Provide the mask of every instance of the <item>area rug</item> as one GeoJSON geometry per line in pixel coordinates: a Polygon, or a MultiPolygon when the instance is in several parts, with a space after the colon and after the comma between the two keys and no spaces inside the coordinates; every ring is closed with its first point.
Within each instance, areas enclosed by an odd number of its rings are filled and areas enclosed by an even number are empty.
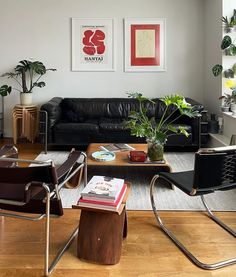
{"type": "MultiPolygon", "coordinates": [[[[122,178],[131,181],[131,189],[127,203],[127,210],[152,210],[149,193],[149,184],[152,178],[156,173],[155,169],[142,168],[138,167],[121,168],[107,167],[100,167],[94,168],[88,168],[88,180],[94,175],[101,175],[122,178]]],[[[158,186],[158,188],[155,193],[157,208],[161,210],[186,210],[190,211],[197,210],[204,210],[201,200],[197,197],[189,197],[176,187],[173,191],[166,185],[163,184],[158,186]]],[[[236,189],[231,191],[217,192],[212,194],[206,195],[206,199],[209,206],[213,211],[236,211],[236,189]]],[[[164,154],[166,159],[171,166],[173,172],[175,172],[193,169],[194,163],[194,153],[190,152],[168,152],[164,154]]],[[[80,196],[80,193],[83,188],[83,183],[79,188],[73,189],[69,189],[63,188],[61,191],[61,195],[64,208],[71,208],[72,205],[76,203],[80,196]]],[[[55,164],[60,165],[66,158],[69,152],[61,151],[49,151],[48,154],[41,153],[37,158],[39,160],[46,160],[50,159],[54,160],[55,164]]]]}

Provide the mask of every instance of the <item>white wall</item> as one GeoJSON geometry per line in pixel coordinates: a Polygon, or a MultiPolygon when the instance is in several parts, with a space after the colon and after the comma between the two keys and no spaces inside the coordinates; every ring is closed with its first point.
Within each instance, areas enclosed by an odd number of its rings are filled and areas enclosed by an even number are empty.
{"type": "MultiPolygon", "coordinates": [[[[204,84],[203,80],[204,70],[204,0],[114,0],[103,0],[99,1],[93,0],[7,0],[0,0],[1,13],[0,20],[0,35],[1,39],[0,48],[1,59],[0,68],[0,74],[11,70],[19,60],[32,58],[44,62],[47,67],[56,67],[58,72],[50,72],[44,77],[47,86],[41,89],[37,88],[34,92],[34,102],[40,105],[54,96],[71,97],[125,97],[128,91],[139,91],[150,97],[155,97],[172,93],[179,93],[193,98],[201,102],[203,101],[204,84]],[[116,18],[117,22],[116,31],[117,37],[116,72],[71,72],[71,17],[107,17],[116,18]],[[140,18],[151,17],[167,18],[167,71],[151,73],[124,73],[123,17],[136,17],[140,18]]],[[[5,99],[5,136],[11,136],[11,108],[19,102],[19,95],[15,91],[5,99]]],[[[0,80],[0,86],[4,81],[0,80]]],[[[218,59],[213,59],[215,63],[218,59]]]]}
{"type": "MultiPolygon", "coordinates": [[[[223,0],[223,9],[222,14],[230,19],[232,17],[234,9],[236,9],[236,1],[234,0],[223,0]]],[[[236,62],[236,56],[227,56],[223,54],[222,57],[222,63],[224,70],[229,69],[233,68],[232,67],[236,62]]],[[[223,74],[222,83],[222,94],[227,93],[231,94],[232,91],[228,88],[227,87],[225,83],[227,79],[226,79],[223,74]]],[[[229,35],[231,38],[233,43],[235,44],[236,42],[236,31],[229,33],[223,33],[223,37],[225,35],[229,35]]]]}
{"type": "Polygon", "coordinates": [[[205,0],[204,3],[204,52],[203,54],[205,59],[204,64],[204,90],[203,94],[204,104],[210,113],[219,113],[219,107],[220,103],[219,98],[222,94],[222,79],[220,76],[214,77],[212,73],[212,67],[216,64],[222,64],[222,52],[220,47],[222,39],[222,24],[221,20],[222,14],[222,0],[205,0]]]}

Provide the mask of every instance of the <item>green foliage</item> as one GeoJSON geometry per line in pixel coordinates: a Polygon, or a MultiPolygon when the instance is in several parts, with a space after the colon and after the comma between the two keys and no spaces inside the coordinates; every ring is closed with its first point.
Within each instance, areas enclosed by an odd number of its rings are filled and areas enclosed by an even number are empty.
{"type": "Polygon", "coordinates": [[[232,102],[233,98],[232,100],[232,95],[228,94],[225,94],[221,96],[220,95],[219,100],[223,100],[223,106],[227,107],[231,106],[230,105],[233,101],[232,102]]]}
{"type": "MultiPolygon", "coordinates": [[[[221,49],[224,50],[226,55],[236,55],[236,45],[232,43],[232,40],[230,36],[226,35],[222,40],[221,45],[221,49]]],[[[222,73],[223,69],[222,65],[218,64],[217,64],[213,66],[212,71],[213,75],[216,77],[220,75],[222,73]]],[[[235,15],[236,17],[236,14],[235,15]]]]}
{"type": "Polygon", "coordinates": [[[4,97],[5,96],[6,96],[11,93],[11,87],[10,87],[6,85],[2,85],[0,88],[0,95],[4,97]]]}
{"type": "Polygon", "coordinates": [[[177,133],[181,133],[187,136],[189,135],[185,129],[180,126],[176,127],[172,125],[177,119],[184,115],[190,117],[195,117],[199,114],[190,104],[186,102],[184,97],[179,95],[175,95],[165,96],[160,99],[166,106],[161,119],[157,122],[154,117],[150,118],[147,115],[147,111],[144,106],[144,102],[147,101],[155,105],[154,101],[144,96],[140,93],[128,93],[129,97],[137,99],[139,102],[139,111],[131,111],[129,118],[126,122],[125,125],[127,129],[130,129],[132,135],[139,137],[144,137],[150,141],[157,141],[161,144],[165,144],[167,140],[167,132],[177,133]],[[173,118],[177,111],[179,111],[175,118],[173,118]],[[171,110],[169,110],[171,106],[171,110]]]}
{"type": "Polygon", "coordinates": [[[222,19],[221,19],[223,23],[224,23],[226,28],[230,28],[235,26],[233,25],[236,25],[236,19],[234,15],[230,18],[229,20],[227,16],[223,17],[225,16],[222,16],[222,19]]]}
{"type": "Polygon", "coordinates": [[[46,85],[44,81],[39,81],[44,74],[48,71],[56,71],[56,69],[52,68],[47,69],[43,63],[38,61],[21,60],[19,63],[14,69],[12,72],[8,72],[1,75],[1,77],[6,77],[12,79],[14,79],[19,87],[20,88],[11,88],[13,87],[7,85],[3,85],[0,90],[0,95],[5,96],[7,96],[12,90],[13,89],[18,91],[21,93],[32,93],[33,88],[36,87],[42,88],[46,85]]]}
{"type": "Polygon", "coordinates": [[[219,64],[217,64],[212,68],[212,72],[215,77],[219,75],[220,75],[223,70],[223,66],[219,64]]]}
{"type": "Polygon", "coordinates": [[[232,40],[230,36],[226,35],[222,40],[221,45],[221,49],[223,50],[230,46],[232,44],[232,40]]]}

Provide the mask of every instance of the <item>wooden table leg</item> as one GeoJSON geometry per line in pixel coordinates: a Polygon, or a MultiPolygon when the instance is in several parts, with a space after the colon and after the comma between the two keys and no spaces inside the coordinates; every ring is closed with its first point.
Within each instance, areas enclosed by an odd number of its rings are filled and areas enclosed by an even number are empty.
{"type": "Polygon", "coordinates": [[[81,210],[81,212],[79,228],[77,252],[78,258],[101,264],[115,264],[119,262],[121,254],[122,245],[123,237],[124,233],[127,234],[127,224],[126,227],[126,231],[124,231],[126,212],[124,207],[122,214],[120,215],[114,212],[110,213],[101,211],[95,211],[81,210]]]}

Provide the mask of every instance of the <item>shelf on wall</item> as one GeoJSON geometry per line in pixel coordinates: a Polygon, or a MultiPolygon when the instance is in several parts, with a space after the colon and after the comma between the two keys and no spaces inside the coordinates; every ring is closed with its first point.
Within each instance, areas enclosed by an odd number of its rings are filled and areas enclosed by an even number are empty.
{"type": "Polygon", "coordinates": [[[235,118],[236,120],[236,115],[233,115],[232,112],[223,112],[221,113],[231,118],[235,118]]]}

